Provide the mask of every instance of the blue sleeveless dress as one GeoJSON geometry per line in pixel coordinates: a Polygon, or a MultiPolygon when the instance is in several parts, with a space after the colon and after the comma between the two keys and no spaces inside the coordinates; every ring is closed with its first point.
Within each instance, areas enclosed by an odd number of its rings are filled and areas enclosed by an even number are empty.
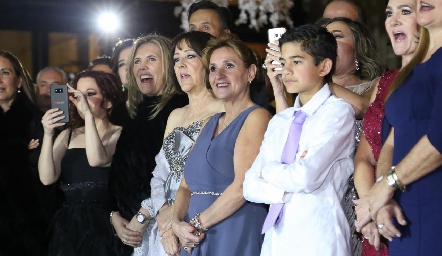
{"type": "MultiPolygon", "coordinates": [[[[196,213],[200,213],[207,209],[218,197],[217,193],[221,194],[234,180],[234,168],[233,157],[236,140],[244,122],[251,111],[252,111],[260,106],[252,106],[244,111],[225,128],[219,135],[212,139],[214,133],[219,119],[225,113],[219,113],[213,116],[207,123],[201,132],[193,149],[189,155],[184,168],[184,176],[192,194],[187,214],[187,221],[195,216],[196,213]]],[[[237,211],[227,218],[210,228],[202,242],[193,250],[191,255],[230,256],[255,256],[260,254],[263,237],[261,231],[263,223],[267,214],[267,210],[264,204],[259,204],[247,202],[237,210],[237,211]]],[[[189,255],[183,248],[180,255],[189,255]]]]}
{"type": "MultiPolygon", "coordinates": [[[[442,74],[440,70],[442,63],[442,47],[433,54],[429,60],[415,67],[413,71],[400,87],[393,93],[386,103],[385,109],[386,113],[386,122],[394,128],[394,142],[393,165],[397,165],[419,141],[426,134],[431,143],[438,151],[442,153],[442,74]]],[[[409,256],[416,255],[442,255],[442,237],[440,233],[442,229],[442,166],[440,166],[431,173],[409,184],[405,192],[396,189],[394,198],[402,208],[407,224],[406,226],[395,224],[402,234],[402,238],[394,238],[390,245],[390,255],[405,255],[409,256]]],[[[383,132],[388,133],[385,129],[383,132]]]]}

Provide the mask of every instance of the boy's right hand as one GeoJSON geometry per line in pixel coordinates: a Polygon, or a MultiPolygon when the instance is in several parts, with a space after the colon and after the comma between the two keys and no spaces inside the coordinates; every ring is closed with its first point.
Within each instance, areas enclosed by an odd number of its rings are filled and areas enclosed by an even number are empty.
{"type": "Polygon", "coordinates": [[[279,63],[279,60],[281,56],[280,49],[278,45],[276,44],[270,43],[269,42],[267,50],[266,48],[267,55],[266,56],[265,62],[264,62],[267,68],[267,75],[269,78],[272,85],[273,90],[274,94],[275,97],[279,97],[281,96],[285,97],[285,91],[282,79],[282,69],[281,71],[282,66],[280,64],[273,63],[273,61],[277,61],[279,63]]]}

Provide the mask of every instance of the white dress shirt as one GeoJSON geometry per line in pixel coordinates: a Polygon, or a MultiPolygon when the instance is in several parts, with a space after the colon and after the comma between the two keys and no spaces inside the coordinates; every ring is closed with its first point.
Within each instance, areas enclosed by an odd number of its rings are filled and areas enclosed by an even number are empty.
{"type": "Polygon", "coordinates": [[[244,197],[249,201],[268,204],[275,203],[285,203],[282,220],[266,232],[261,254],[262,256],[303,255],[331,255],[335,256],[344,255],[350,255],[350,230],[341,203],[347,188],[348,177],[353,173],[354,131],[354,111],[349,104],[331,94],[327,83],[304,106],[300,107],[299,95],[296,99],[294,107],[289,108],[275,115],[270,122],[258,155],[251,168],[247,171],[243,187],[244,197]],[[300,110],[308,114],[303,126],[295,161],[291,164],[281,164],[281,157],[291,124],[294,118],[294,112],[300,110]]]}

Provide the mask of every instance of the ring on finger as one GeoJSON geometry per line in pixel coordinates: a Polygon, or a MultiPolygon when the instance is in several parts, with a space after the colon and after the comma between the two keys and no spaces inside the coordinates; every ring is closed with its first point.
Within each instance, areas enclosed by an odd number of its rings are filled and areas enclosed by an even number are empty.
{"type": "Polygon", "coordinates": [[[378,224],[378,228],[381,229],[384,227],[384,224],[378,224]]]}

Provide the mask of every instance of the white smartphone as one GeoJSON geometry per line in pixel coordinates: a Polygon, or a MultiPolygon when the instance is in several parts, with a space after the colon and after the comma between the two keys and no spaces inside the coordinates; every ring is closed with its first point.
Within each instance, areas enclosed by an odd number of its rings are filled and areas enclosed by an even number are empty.
{"type": "MultiPolygon", "coordinates": [[[[273,43],[276,44],[276,40],[277,42],[286,31],[286,28],[282,27],[278,27],[280,28],[273,28],[268,30],[268,37],[269,43],[273,43]]],[[[273,61],[272,64],[279,64],[281,63],[277,61],[273,61]]],[[[273,70],[282,70],[282,68],[276,68],[273,70]]],[[[273,50],[277,50],[272,48],[271,48],[273,50]]]]}
{"type": "Polygon", "coordinates": [[[276,43],[276,41],[280,39],[283,33],[284,34],[286,32],[286,28],[282,27],[278,27],[280,28],[273,28],[268,30],[268,35],[269,43],[276,43]]]}

